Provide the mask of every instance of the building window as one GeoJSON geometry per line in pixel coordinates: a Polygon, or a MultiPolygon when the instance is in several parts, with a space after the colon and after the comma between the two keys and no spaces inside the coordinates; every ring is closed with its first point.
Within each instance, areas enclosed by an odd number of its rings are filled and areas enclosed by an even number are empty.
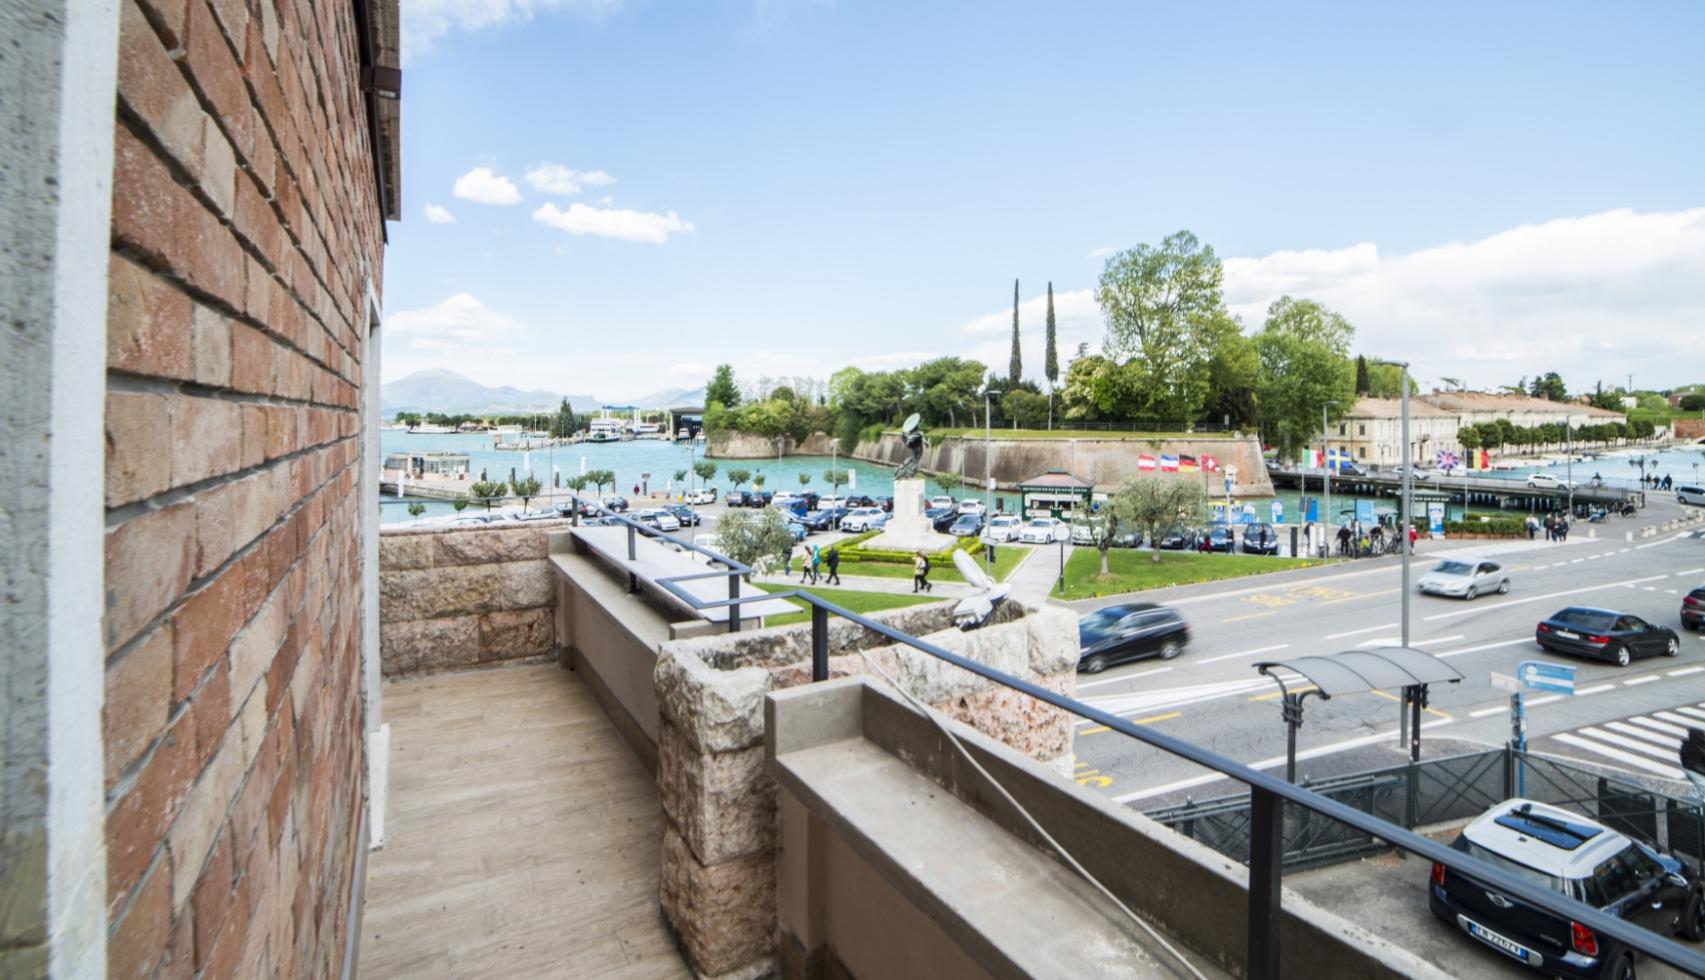
{"type": "Polygon", "coordinates": [[[1366,436],[1366,428],[1365,423],[1358,423],[1358,436],[1366,436]]]}
{"type": "Polygon", "coordinates": [[[1340,436],[1346,435],[1347,426],[1346,423],[1340,423],[1339,428],[1339,432],[1340,436]]]}
{"type": "Polygon", "coordinates": [[[1366,447],[1358,447],[1358,457],[1365,460],[1366,458],[1366,447]]]}

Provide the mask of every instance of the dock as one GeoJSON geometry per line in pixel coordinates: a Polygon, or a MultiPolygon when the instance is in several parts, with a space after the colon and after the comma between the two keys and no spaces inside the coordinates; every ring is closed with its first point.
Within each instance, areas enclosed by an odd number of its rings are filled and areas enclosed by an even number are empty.
{"type": "MultiPolygon", "coordinates": [[[[1501,509],[1541,510],[1566,508],[1572,493],[1567,487],[1548,488],[1530,487],[1523,480],[1476,476],[1434,474],[1428,479],[1415,479],[1410,486],[1417,496],[1460,500],[1466,495],[1468,503],[1494,506],[1501,509]]],[[[1365,496],[1400,496],[1402,481],[1396,474],[1341,475],[1333,473],[1330,486],[1334,493],[1365,496]]],[[[1644,491],[1611,486],[1576,486],[1572,492],[1574,503],[1609,507],[1631,502],[1640,507],[1645,506],[1644,491]]],[[[1291,467],[1268,466],[1268,475],[1275,488],[1324,491],[1325,476],[1322,470],[1291,467]]]]}

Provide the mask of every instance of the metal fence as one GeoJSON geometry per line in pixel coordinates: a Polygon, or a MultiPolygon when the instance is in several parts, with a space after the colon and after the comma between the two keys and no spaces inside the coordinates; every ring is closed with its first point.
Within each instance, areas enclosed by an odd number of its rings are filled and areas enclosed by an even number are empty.
{"type": "MultiPolygon", "coordinates": [[[[1621,832],[1691,861],[1697,869],[1705,864],[1705,807],[1695,800],[1672,797],[1643,785],[1543,756],[1528,755],[1504,748],[1306,782],[1302,785],[1318,794],[1408,830],[1474,818],[1499,802],[1519,796],[1575,810],[1621,832]]],[[[1291,871],[1338,862],[1391,847],[1389,839],[1298,808],[1286,807],[1282,866],[1291,871]]],[[[1249,861],[1250,796],[1240,794],[1149,811],[1147,816],[1240,862],[1249,861]]]]}
{"type": "MultiPolygon", "coordinates": [[[[1281,975],[1281,886],[1288,839],[1311,860],[1365,846],[1374,840],[1470,875],[1521,901],[1571,919],[1600,935],[1693,975],[1705,976],[1704,954],[1425,837],[1380,813],[1392,814],[1388,801],[1397,782],[1410,787],[1404,808],[1421,799],[1413,789],[1422,775],[1408,767],[1358,785],[1348,782],[1298,786],[1204,748],[972,660],[808,592],[789,590],[765,595],[762,599],[793,598],[810,606],[813,682],[829,680],[828,616],[837,615],[873,633],[1249,786],[1241,818],[1228,811],[1216,832],[1236,837],[1241,820],[1245,863],[1249,866],[1245,976],[1275,980],[1281,975]]],[[[758,600],[739,596],[739,581],[752,569],[714,551],[671,538],[622,514],[610,514],[593,501],[588,508],[606,514],[628,529],[628,558],[632,560],[638,536],[661,538],[671,546],[708,556],[713,566],[705,572],[660,579],[654,583],[693,609],[729,608],[729,632],[740,629],[739,605],[758,600]],[[729,599],[707,601],[685,590],[682,581],[726,577],[729,599]]],[[[574,514],[580,514],[580,498],[570,498],[574,514]]]]}

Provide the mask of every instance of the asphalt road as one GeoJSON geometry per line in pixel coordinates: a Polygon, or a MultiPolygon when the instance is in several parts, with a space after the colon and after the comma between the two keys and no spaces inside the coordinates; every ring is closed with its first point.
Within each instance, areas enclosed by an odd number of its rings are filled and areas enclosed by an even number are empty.
{"type": "MultiPolygon", "coordinates": [[[[1705,635],[1679,629],[1680,596],[1705,580],[1705,537],[1693,530],[1625,542],[1623,533],[1682,515],[1673,499],[1656,498],[1639,519],[1578,527],[1566,545],[1539,541],[1447,543],[1414,560],[1415,578],[1448,548],[1456,553],[1492,556],[1512,571],[1512,591],[1468,601],[1412,594],[1410,644],[1445,659],[1465,676],[1459,684],[1436,686],[1422,724],[1423,744],[1429,755],[1502,744],[1508,736],[1508,693],[1491,688],[1491,672],[1513,674],[1518,661],[1539,658],[1576,665],[1576,697],[1529,697],[1529,740],[1535,747],[1656,779],[1664,775],[1630,760],[1664,761],[1624,747],[1623,759],[1569,742],[1570,732],[1635,715],[1705,702],[1705,635]],[[1679,657],[1635,660],[1628,668],[1546,654],[1532,640],[1536,621],[1570,603],[1624,610],[1678,630],[1683,642],[1679,657]]],[[[1181,611],[1192,626],[1192,643],[1175,661],[1142,660],[1079,678],[1078,696],[1094,705],[1260,768],[1282,769],[1286,747],[1277,686],[1254,669],[1256,662],[1400,642],[1400,569],[1394,558],[1173,590],[1158,598],[1181,611]]],[[[1080,725],[1076,744],[1079,782],[1142,809],[1228,794],[1242,787],[1100,726],[1080,725]]],[[[1298,741],[1299,779],[1398,763],[1399,692],[1379,692],[1324,701],[1310,697],[1298,741]]],[[[1071,604],[1080,612],[1115,603],[1107,599],[1071,604]]]]}

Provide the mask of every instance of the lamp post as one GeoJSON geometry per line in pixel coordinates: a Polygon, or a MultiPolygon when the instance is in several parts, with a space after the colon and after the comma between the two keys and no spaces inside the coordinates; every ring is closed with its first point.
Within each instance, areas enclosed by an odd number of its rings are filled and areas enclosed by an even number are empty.
{"type": "Polygon", "coordinates": [[[1323,448],[1322,453],[1323,471],[1324,509],[1322,517],[1323,557],[1330,557],[1331,528],[1332,516],[1331,508],[1330,485],[1331,460],[1330,456],[1328,408],[1338,406],[1337,401],[1325,401],[1322,406],[1322,426],[1323,448]]]}
{"type": "MultiPolygon", "coordinates": [[[[1401,422],[1400,429],[1402,466],[1400,523],[1398,529],[1401,553],[1401,583],[1400,645],[1404,648],[1410,647],[1411,561],[1413,548],[1409,541],[1413,476],[1413,462],[1411,458],[1409,400],[1409,362],[1383,362],[1400,367],[1401,422]]],[[[1400,712],[1400,745],[1409,740],[1409,712],[1400,712]]]]}
{"type": "MultiPolygon", "coordinates": [[[[986,388],[985,393],[985,506],[984,517],[985,525],[993,514],[992,490],[993,486],[991,454],[992,439],[991,434],[991,416],[992,397],[1002,392],[986,388]]],[[[992,573],[991,549],[984,548],[985,571],[992,573]]]]}
{"type": "Polygon", "coordinates": [[[1064,599],[1064,582],[1063,573],[1065,556],[1064,551],[1066,544],[1070,537],[1070,530],[1061,524],[1053,529],[1053,536],[1058,546],[1059,560],[1059,572],[1057,586],[1061,598],[1064,599]]]}

